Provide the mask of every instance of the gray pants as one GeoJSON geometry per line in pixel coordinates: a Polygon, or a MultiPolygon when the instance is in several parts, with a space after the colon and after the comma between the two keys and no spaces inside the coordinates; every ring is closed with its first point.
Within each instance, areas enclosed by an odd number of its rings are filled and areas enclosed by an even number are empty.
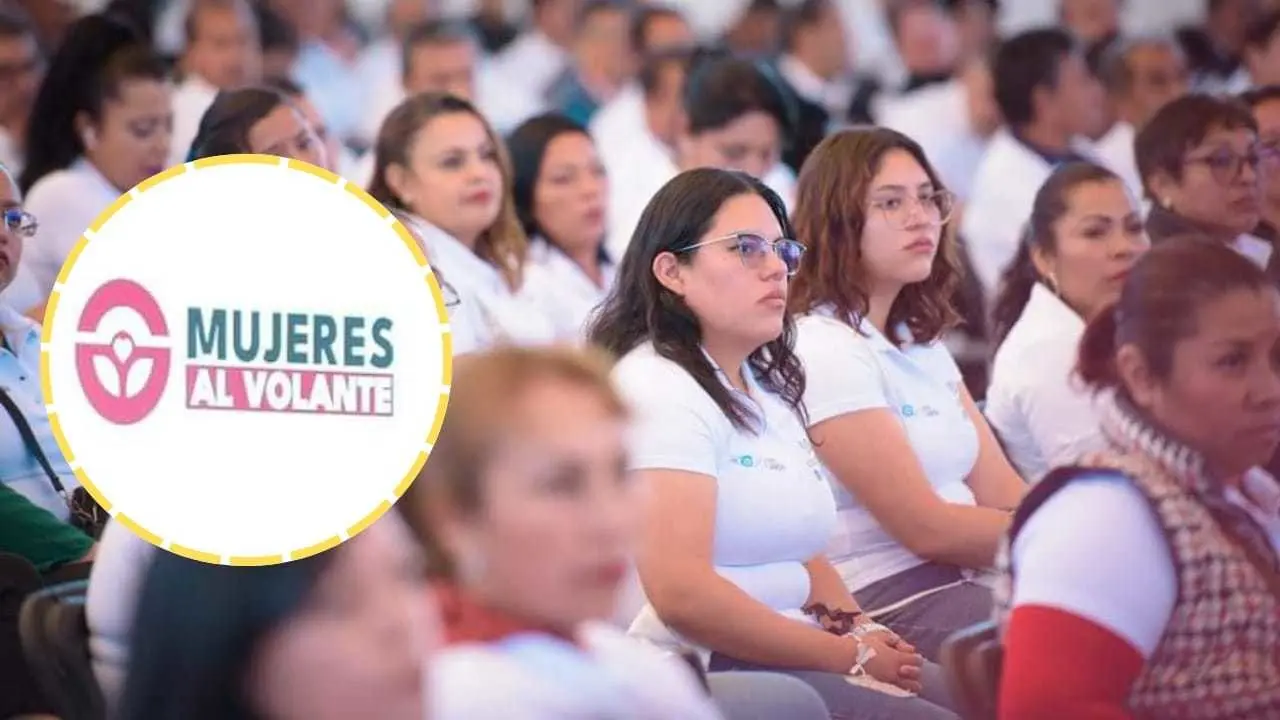
{"type": "Polygon", "coordinates": [[[707,679],[712,697],[726,720],[827,720],[829,713],[821,696],[807,684],[800,680],[780,673],[762,672],[719,672],[709,674],[707,679]]]}
{"type": "Polygon", "coordinates": [[[945,639],[961,629],[992,618],[994,605],[992,593],[988,587],[966,580],[956,567],[927,563],[856,590],[855,596],[860,606],[878,622],[888,627],[916,648],[928,660],[937,662],[941,645],[945,639]],[[877,612],[878,608],[888,607],[922,592],[958,582],[960,583],[886,612],[877,612]]]}
{"type": "MultiPolygon", "coordinates": [[[[712,655],[710,679],[725,675],[739,675],[747,673],[724,671],[754,671],[768,674],[783,673],[804,682],[821,697],[831,720],[958,720],[959,716],[949,709],[951,701],[941,667],[926,662],[922,670],[923,694],[918,697],[894,697],[875,690],[848,683],[843,675],[813,671],[799,671],[771,669],[732,659],[717,653],[712,655]]],[[[767,716],[790,720],[790,713],[767,716]]],[[[765,718],[762,714],[742,718],[765,718]]],[[[737,716],[727,715],[730,720],[737,720],[737,716]]]]}

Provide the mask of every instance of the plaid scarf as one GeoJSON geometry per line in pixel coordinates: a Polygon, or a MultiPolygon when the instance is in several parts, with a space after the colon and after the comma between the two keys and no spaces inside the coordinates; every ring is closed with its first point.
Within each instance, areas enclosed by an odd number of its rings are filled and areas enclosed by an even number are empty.
{"type": "Polygon", "coordinates": [[[1244,511],[1225,497],[1223,483],[1208,472],[1203,456],[1147,423],[1122,397],[1100,397],[1100,423],[1110,449],[1084,457],[1075,467],[1063,470],[1046,486],[1032,489],[997,560],[1003,578],[996,590],[997,622],[1006,623],[1015,574],[1007,552],[1023,522],[1054,490],[1068,484],[1071,476],[1112,472],[1122,474],[1146,497],[1166,538],[1178,580],[1178,596],[1161,640],[1130,691],[1129,707],[1140,718],[1215,720],[1234,718],[1280,718],[1280,598],[1273,586],[1280,561],[1264,530],[1244,511]]]}

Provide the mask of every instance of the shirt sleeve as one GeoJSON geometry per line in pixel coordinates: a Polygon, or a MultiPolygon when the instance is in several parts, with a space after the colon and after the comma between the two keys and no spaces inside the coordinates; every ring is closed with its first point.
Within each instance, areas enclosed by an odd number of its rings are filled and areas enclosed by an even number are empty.
{"type": "Polygon", "coordinates": [[[1021,403],[1029,434],[1049,467],[1058,467],[1075,461],[1084,452],[1094,448],[1102,442],[1093,397],[1088,390],[1079,386],[1072,375],[1071,367],[1054,367],[1038,374],[1024,391],[1021,403]]]}
{"type": "Polygon", "coordinates": [[[1016,572],[1013,600],[1014,609],[1035,606],[1062,611],[1095,624],[1129,643],[1145,659],[1151,656],[1164,633],[1177,597],[1176,574],[1164,535],[1147,500],[1129,482],[1120,476],[1098,475],[1073,481],[1046,501],[1025,524],[1013,546],[1012,559],[1016,572]]]}
{"type": "Polygon", "coordinates": [[[622,393],[629,403],[634,415],[631,428],[629,466],[632,470],[661,469],[684,471],[717,477],[717,426],[726,420],[720,410],[691,377],[660,360],[644,358],[640,362],[621,366],[615,379],[622,393]]]}
{"type": "Polygon", "coordinates": [[[890,407],[885,391],[883,375],[874,349],[868,339],[849,326],[833,319],[811,316],[802,320],[797,331],[796,351],[804,366],[806,377],[804,400],[810,426],[838,416],[863,410],[890,407]]]}
{"type": "Polygon", "coordinates": [[[29,561],[42,573],[83,558],[95,543],[90,537],[46,511],[6,485],[0,483],[0,551],[18,555],[29,561]]]}

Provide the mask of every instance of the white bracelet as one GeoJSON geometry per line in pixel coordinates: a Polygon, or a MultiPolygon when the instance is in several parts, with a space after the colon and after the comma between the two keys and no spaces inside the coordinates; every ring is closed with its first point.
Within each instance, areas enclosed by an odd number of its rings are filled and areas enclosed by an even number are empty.
{"type": "Polygon", "coordinates": [[[874,622],[869,622],[857,625],[849,632],[853,637],[860,638],[872,633],[879,632],[884,632],[892,634],[892,632],[889,628],[874,622]]]}
{"type": "Polygon", "coordinates": [[[877,655],[875,649],[863,643],[859,643],[855,663],[846,674],[855,677],[862,675],[868,674],[864,666],[877,655]]]}

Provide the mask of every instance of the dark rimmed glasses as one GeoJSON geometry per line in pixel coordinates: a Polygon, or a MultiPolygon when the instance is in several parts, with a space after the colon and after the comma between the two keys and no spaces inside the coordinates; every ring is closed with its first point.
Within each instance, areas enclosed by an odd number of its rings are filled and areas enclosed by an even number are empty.
{"type": "Polygon", "coordinates": [[[1187,157],[1184,164],[1193,165],[1198,164],[1206,167],[1215,181],[1220,185],[1227,185],[1234,182],[1241,174],[1246,163],[1255,174],[1259,171],[1260,165],[1265,160],[1272,163],[1271,151],[1263,146],[1259,146],[1242,155],[1229,150],[1221,150],[1205,155],[1187,157]]]}
{"type": "Polygon", "coordinates": [[[769,240],[751,233],[735,233],[729,235],[708,239],[682,249],[676,252],[682,253],[713,244],[733,241],[731,248],[737,252],[744,266],[751,269],[758,269],[771,253],[783,261],[788,278],[798,271],[806,247],[795,239],[783,238],[769,240]]]}

